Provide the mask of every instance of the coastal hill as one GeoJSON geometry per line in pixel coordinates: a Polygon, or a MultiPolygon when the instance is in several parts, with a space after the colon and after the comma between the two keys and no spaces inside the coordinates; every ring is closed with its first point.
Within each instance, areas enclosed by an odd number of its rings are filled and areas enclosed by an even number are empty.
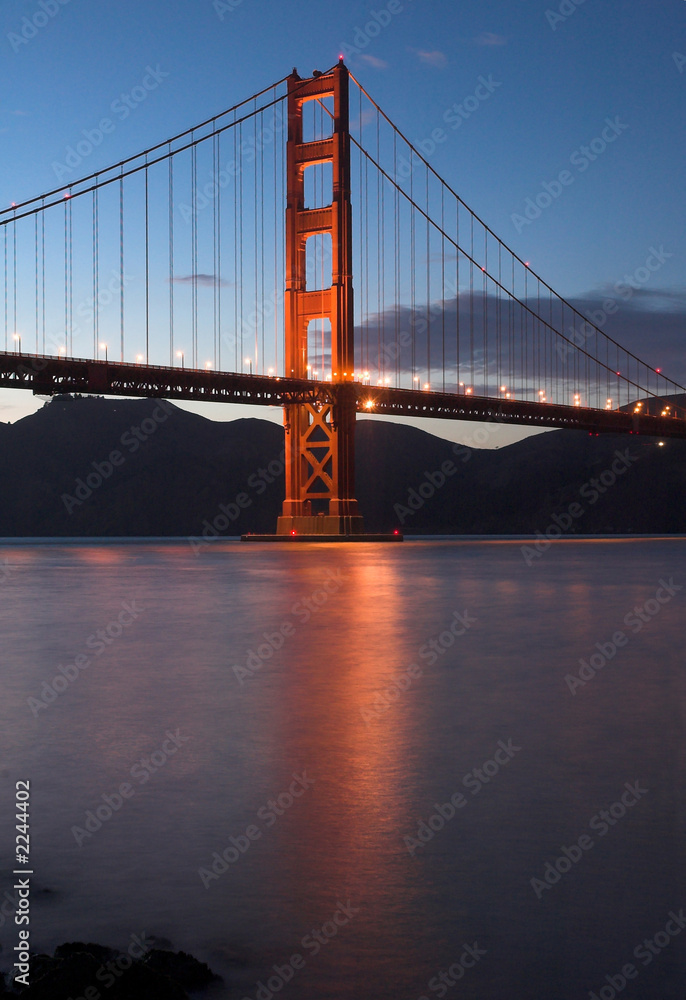
{"type": "MultiPolygon", "coordinates": [[[[283,431],[278,425],[261,419],[214,422],[163,401],[56,397],[35,413],[13,424],[0,424],[0,537],[55,536],[195,536],[212,529],[229,536],[249,532],[274,532],[283,494],[283,431]]],[[[532,534],[562,524],[565,533],[686,533],[686,441],[666,440],[661,447],[656,439],[622,435],[592,436],[584,432],[554,430],[496,450],[477,450],[450,443],[411,426],[361,419],[357,423],[357,495],[368,532],[401,529],[407,534],[532,534]]]]}

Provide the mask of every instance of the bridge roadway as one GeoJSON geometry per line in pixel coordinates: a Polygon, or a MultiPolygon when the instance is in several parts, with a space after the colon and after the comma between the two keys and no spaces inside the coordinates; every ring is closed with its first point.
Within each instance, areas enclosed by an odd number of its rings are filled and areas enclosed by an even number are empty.
{"type": "Polygon", "coordinates": [[[177,367],[145,365],[0,351],[0,387],[29,390],[38,395],[73,393],[193,400],[273,406],[310,402],[327,403],[353,397],[358,412],[396,416],[427,417],[522,425],[530,427],[575,429],[598,433],[631,433],[663,438],[686,438],[686,418],[660,415],[662,406],[678,399],[683,408],[683,396],[646,400],[641,413],[633,413],[633,405],[620,410],[602,410],[583,407],[494,398],[435,391],[372,386],[357,382],[330,383],[310,380],[177,367]]]}

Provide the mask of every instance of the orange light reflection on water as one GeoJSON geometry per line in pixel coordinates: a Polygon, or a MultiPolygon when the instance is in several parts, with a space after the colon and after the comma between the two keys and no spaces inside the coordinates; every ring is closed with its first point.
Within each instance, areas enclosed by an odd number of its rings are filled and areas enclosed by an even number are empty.
{"type": "MultiPolygon", "coordinates": [[[[300,760],[316,780],[309,802],[302,801],[308,812],[307,823],[299,822],[300,841],[281,845],[281,853],[289,858],[293,897],[306,907],[308,884],[330,886],[331,898],[345,892],[371,919],[380,921],[378,935],[384,934],[381,924],[395,912],[411,912],[418,902],[414,878],[406,875],[412,863],[397,832],[413,826],[403,779],[413,755],[413,697],[405,691],[394,702],[393,681],[405,672],[413,654],[405,651],[408,609],[402,595],[406,585],[392,556],[370,546],[368,551],[355,553],[355,558],[336,558],[349,580],[308,625],[304,625],[284,651],[283,670],[298,671],[302,684],[283,683],[278,716],[281,728],[273,737],[284,747],[297,747],[300,760]],[[367,722],[384,691],[389,691],[389,708],[367,722]]],[[[285,824],[274,833],[288,839],[285,824]]],[[[306,591],[308,584],[300,578],[295,586],[306,591]]]]}

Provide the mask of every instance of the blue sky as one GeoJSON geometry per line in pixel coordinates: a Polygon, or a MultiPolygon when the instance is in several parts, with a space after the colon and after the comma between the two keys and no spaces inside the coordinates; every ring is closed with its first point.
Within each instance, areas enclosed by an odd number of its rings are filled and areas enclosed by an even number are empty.
{"type": "MultiPolygon", "coordinates": [[[[378,4],[259,0],[189,0],[101,3],[84,0],[4,0],[0,12],[0,203],[7,205],[56,186],[56,165],[66,161],[67,148],[108,114],[116,124],[75,173],[89,173],[207,118],[298,68],[303,77],[333,64],[343,50],[349,67],[408,138],[426,151],[431,164],[491,227],[560,293],[592,307],[595,301],[618,295],[613,286],[642,267],[654,248],[662,252],[662,264],[638,285],[629,309],[609,318],[605,330],[622,341],[622,323],[638,353],[656,365],[679,367],[686,335],[686,204],[684,193],[686,82],[686,2],[674,0],[560,0],[549,4],[544,0],[396,0],[378,4]],[[152,72],[155,85],[124,119],[113,114],[112,107],[152,72]],[[561,186],[558,179],[564,170],[573,179],[561,186]]],[[[0,395],[1,419],[12,420],[38,405],[29,395],[6,391],[0,395]]],[[[447,423],[430,429],[452,437],[466,436],[447,423]]],[[[245,413],[205,409],[206,414],[222,420],[245,413]]],[[[673,375],[683,382],[686,364],[673,375]]],[[[249,415],[268,416],[255,408],[249,415]]]]}

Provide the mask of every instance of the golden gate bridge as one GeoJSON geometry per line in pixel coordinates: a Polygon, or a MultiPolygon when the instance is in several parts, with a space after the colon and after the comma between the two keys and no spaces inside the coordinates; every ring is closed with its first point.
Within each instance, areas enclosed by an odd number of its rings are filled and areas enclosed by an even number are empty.
{"type": "Polygon", "coordinates": [[[475,214],[392,122],[340,59],[335,67],[305,79],[293,73],[211,119],[105,169],[0,211],[0,249],[4,265],[4,348],[0,353],[0,386],[42,394],[89,393],[283,406],[286,441],[286,494],[277,534],[352,536],[364,533],[354,491],[354,431],[357,412],[481,421],[667,437],[686,437],[685,388],[613,340],[554,290],[475,214]]]}

